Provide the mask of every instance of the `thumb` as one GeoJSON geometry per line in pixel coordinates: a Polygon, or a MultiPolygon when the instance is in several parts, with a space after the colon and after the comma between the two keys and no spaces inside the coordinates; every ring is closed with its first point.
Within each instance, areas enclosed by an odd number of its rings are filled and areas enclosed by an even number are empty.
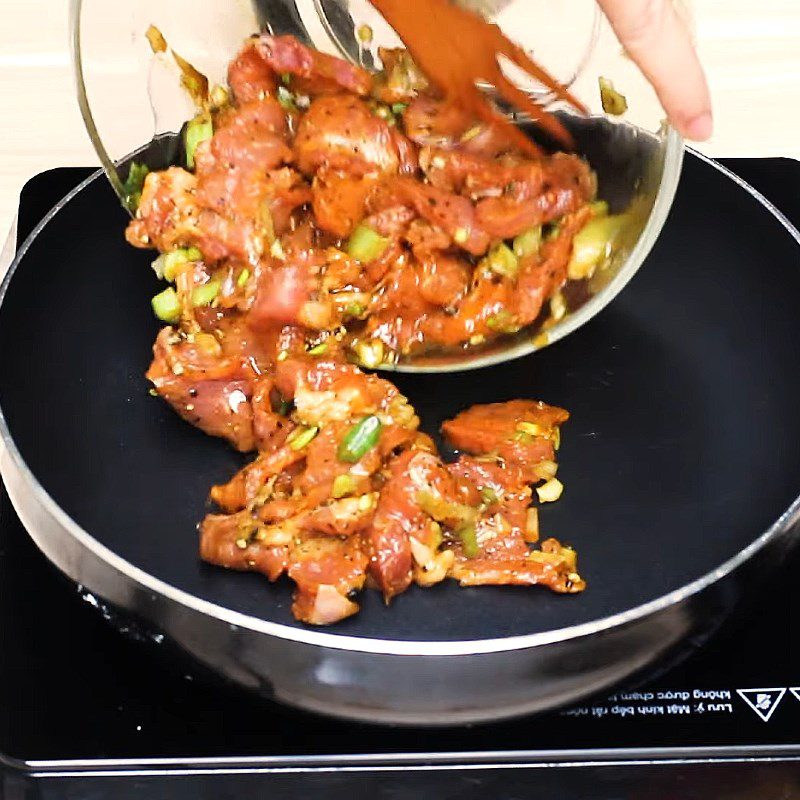
{"type": "Polygon", "coordinates": [[[653,86],[671,122],[682,135],[692,140],[705,140],[711,136],[713,125],[710,96],[705,76],[687,29],[669,0],[598,0],[623,46],[653,86]]]}

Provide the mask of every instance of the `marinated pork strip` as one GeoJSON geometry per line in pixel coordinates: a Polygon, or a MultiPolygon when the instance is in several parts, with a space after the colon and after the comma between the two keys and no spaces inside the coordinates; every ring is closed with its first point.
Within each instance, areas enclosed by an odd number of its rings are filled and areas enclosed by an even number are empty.
{"type": "Polygon", "coordinates": [[[473,406],[442,425],[442,431],[446,439],[456,450],[475,455],[492,455],[501,460],[518,483],[534,483],[548,476],[541,468],[541,463],[553,464],[555,456],[556,447],[560,440],[560,425],[568,420],[569,414],[563,409],[545,404],[540,401],[514,400],[508,402],[473,406]]]}

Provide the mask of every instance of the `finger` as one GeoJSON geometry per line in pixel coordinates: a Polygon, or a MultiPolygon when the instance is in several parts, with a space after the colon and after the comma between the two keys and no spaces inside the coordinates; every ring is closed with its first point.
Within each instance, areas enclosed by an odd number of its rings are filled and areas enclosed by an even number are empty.
{"type": "Polygon", "coordinates": [[[673,7],[671,0],[598,0],[622,44],[653,86],[671,122],[688,139],[705,140],[711,135],[713,124],[711,102],[705,75],[693,46],[689,32],[673,7]]]}

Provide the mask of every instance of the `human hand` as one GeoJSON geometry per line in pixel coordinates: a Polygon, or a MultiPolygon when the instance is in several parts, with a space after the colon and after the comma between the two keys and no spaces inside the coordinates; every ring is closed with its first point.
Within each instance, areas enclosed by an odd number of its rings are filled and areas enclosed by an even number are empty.
{"type": "Polygon", "coordinates": [[[597,0],[626,50],[653,86],[672,124],[686,138],[698,141],[708,139],[712,133],[713,123],[711,101],[705,76],[687,29],[670,0],[597,0]]]}

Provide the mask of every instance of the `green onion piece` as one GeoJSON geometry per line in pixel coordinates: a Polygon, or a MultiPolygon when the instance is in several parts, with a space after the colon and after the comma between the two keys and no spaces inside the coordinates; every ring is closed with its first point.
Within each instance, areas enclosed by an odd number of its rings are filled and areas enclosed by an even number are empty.
{"type": "Polygon", "coordinates": [[[377,416],[371,415],[364,418],[350,428],[339,445],[337,451],[338,460],[348,463],[356,463],[369,451],[377,445],[382,428],[382,424],[377,416]]]}
{"type": "Polygon", "coordinates": [[[604,111],[609,114],[617,116],[624,114],[628,107],[626,98],[620,92],[616,91],[612,83],[609,79],[603,77],[599,77],[599,84],[602,106],[604,111]]]}
{"type": "Polygon", "coordinates": [[[364,306],[360,303],[356,301],[352,301],[347,304],[344,309],[345,314],[351,317],[359,317],[363,314],[365,310],[364,306]]]}
{"type": "Polygon", "coordinates": [[[287,111],[292,111],[297,110],[297,107],[294,96],[285,86],[278,86],[277,99],[281,106],[287,111]]]}
{"type": "Polygon", "coordinates": [[[287,443],[292,450],[298,451],[306,447],[317,436],[319,429],[316,425],[309,427],[301,427],[292,432],[287,439],[287,443]]]}
{"type": "Polygon", "coordinates": [[[461,540],[464,554],[469,558],[477,556],[479,552],[479,547],[477,539],[476,529],[474,525],[468,525],[461,528],[456,532],[461,540]]]}
{"type": "Polygon", "coordinates": [[[520,328],[512,314],[504,308],[486,319],[486,324],[492,331],[502,333],[512,333],[517,332],[520,328]]]}
{"type": "Polygon", "coordinates": [[[491,248],[486,258],[487,265],[495,273],[508,278],[515,278],[517,274],[519,266],[517,257],[511,249],[504,243],[500,243],[491,248]]]}
{"type": "Polygon", "coordinates": [[[350,256],[363,263],[371,262],[379,257],[385,250],[389,244],[389,240],[383,237],[367,225],[361,224],[352,233],[347,243],[346,251],[350,256]]]}
{"type": "Polygon", "coordinates": [[[422,490],[416,493],[416,502],[422,510],[436,521],[453,524],[453,520],[462,525],[472,524],[477,514],[476,509],[468,505],[447,499],[437,492],[422,490]]]}
{"type": "Polygon", "coordinates": [[[174,281],[179,267],[189,262],[202,260],[202,254],[199,249],[195,247],[189,248],[182,248],[163,254],[160,260],[163,278],[170,282],[174,281]]]}
{"type": "Polygon", "coordinates": [[[281,76],[281,81],[285,86],[289,86],[291,82],[291,78],[292,78],[291,74],[287,72],[288,73],[282,73],[281,76]]]}
{"type": "Polygon", "coordinates": [[[244,268],[239,275],[237,279],[237,286],[242,289],[247,283],[250,276],[250,272],[248,268],[244,268]]]}
{"type": "Polygon", "coordinates": [[[356,488],[356,483],[354,478],[348,474],[341,474],[336,477],[333,482],[331,492],[331,496],[335,499],[339,499],[353,493],[356,488]]]}
{"type": "Polygon", "coordinates": [[[282,400],[279,405],[278,410],[278,414],[282,416],[288,416],[291,411],[293,406],[293,402],[288,400],[282,400]]]}
{"type": "Polygon", "coordinates": [[[497,493],[489,486],[485,486],[480,488],[479,493],[483,502],[487,507],[495,503],[499,500],[497,493]]]}
{"type": "Polygon", "coordinates": [[[329,347],[328,342],[323,342],[318,344],[311,348],[307,351],[309,355],[315,356],[324,354],[328,351],[329,347]]]}
{"type": "Polygon", "coordinates": [[[181,313],[181,305],[180,300],[174,288],[169,287],[152,298],[151,302],[154,313],[161,320],[168,323],[173,324],[177,323],[180,319],[181,313]]]}
{"type": "Polygon", "coordinates": [[[604,217],[594,217],[576,234],[573,240],[573,247],[568,269],[568,278],[575,280],[584,279],[590,277],[599,264],[610,256],[615,242],[629,220],[626,215],[613,215],[604,217]]]}
{"type": "Polygon", "coordinates": [[[149,172],[147,165],[138,163],[134,161],[129,166],[128,176],[123,184],[123,191],[126,204],[131,212],[135,212],[141,199],[141,193],[145,179],[149,172]]]}
{"type": "Polygon", "coordinates": [[[522,258],[538,252],[542,238],[542,229],[540,225],[532,227],[514,238],[513,243],[513,252],[518,258],[522,258]]]}
{"type": "Polygon", "coordinates": [[[194,288],[191,295],[192,305],[195,307],[210,305],[218,295],[221,287],[221,282],[215,279],[204,284],[199,285],[194,288]]]}
{"type": "Polygon", "coordinates": [[[364,44],[368,44],[372,41],[373,37],[373,30],[368,24],[363,24],[358,27],[357,31],[357,35],[360,42],[364,44]]]}
{"type": "Polygon", "coordinates": [[[596,200],[589,205],[594,217],[607,216],[609,213],[609,206],[607,202],[603,200],[596,200]]]}
{"type": "Polygon", "coordinates": [[[193,169],[195,165],[195,152],[198,145],[202,142],[209,139],[213,136],[213,124],[211,118],[208,114],[202,114],[189,121],[185,129],[184,140],[186,155],[186,162],[189,169],[193,169]]]}
{"type": "Polygon", "coordinates": [[[393,113],[397,115],[401,115],[408,108],[408,104],[400,102],[401,103],[395,103],[391,105],[391,109],[393,113]]]}

